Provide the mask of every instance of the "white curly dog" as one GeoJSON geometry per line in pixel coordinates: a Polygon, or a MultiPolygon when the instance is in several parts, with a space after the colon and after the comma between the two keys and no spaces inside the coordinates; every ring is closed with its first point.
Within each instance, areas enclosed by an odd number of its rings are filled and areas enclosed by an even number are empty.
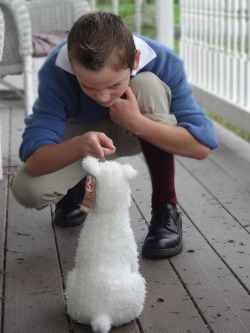
{"type": "Polygon", "coordinates": [[[131,202],[131,192],[128,179],[136,176],[137,172],[128,164],[123,165],[114,161],[99,162],[96,158],[86,157],[83,161],[83,168],[92,175],[96,177],[96,196],[94,205],[89,212],[80,235],[75,261],[75,268],[69,272],[66,283],[66,296],[68,313],[72,319],[84,324],[91,324],[93,332],[108,333],[112,326],[118,326],[131,321],[140,315],[143,309],[146,294],[145,281],[139,272],[137,247],[132,229],[130,225],[129,209],[131,202]]]}

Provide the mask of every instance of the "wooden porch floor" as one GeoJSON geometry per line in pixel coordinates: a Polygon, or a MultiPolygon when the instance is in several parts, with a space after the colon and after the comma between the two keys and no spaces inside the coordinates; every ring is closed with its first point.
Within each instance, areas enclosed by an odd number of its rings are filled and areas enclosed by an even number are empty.
{"type": "MultiPolygon", "coordinates": [[[[140,258],[141,271],[147,282],[147,296],[144,311],[138,320],[122,327],[112,329],[111,333],[250,333],[250,184],[250,145],[216,125],[216,129],[221,143],[220,147],[212,153],[208,159],[200,161],[176,157],[176,185],[184,226],[184,251],[170,260],[147,260],[140,258]]],[[[73,265],[80,227],[68,229],[54,228],[51,223],[51,208],[39,212],[21,207],[14,199],[10,190],[10,183],[15,169],[19,162],[18,151],[22,133],[24,112],[22,107],[16,104],[7,106],[0,105],[0,114],[2,121],[2,142],[4,173],[4,178],[0,183],[0,232],[1,240],[0,263],[0,282],[2,298],[1,311],[1,333],[18,333],[22,332],[43,333],[90,333],[91,329],[87,326],[72,324],[67,317],[63,292],[64,278],[73,265]]],[[[140,172],[140,177],[132,183],[133,193],[133,205],[131,209],[131,217],[139,249],[147,231],[147,224],[150,218],[150,186],[148,173],[141,156],[127,160],[140,172]]]]}

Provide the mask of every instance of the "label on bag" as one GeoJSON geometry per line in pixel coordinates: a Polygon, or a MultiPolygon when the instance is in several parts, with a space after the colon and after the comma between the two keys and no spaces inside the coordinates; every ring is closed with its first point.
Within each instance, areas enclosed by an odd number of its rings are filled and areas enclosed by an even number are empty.
{"type": "Polygon", "coordinates": [[[87,213],[88,213],[90,209],[93,205],[95,203],[96,191],[96,178],[92,175],[90,173],[87,177],[85,185],[85,195],[82,203],[80,207],[81,210],[87,213]]]}

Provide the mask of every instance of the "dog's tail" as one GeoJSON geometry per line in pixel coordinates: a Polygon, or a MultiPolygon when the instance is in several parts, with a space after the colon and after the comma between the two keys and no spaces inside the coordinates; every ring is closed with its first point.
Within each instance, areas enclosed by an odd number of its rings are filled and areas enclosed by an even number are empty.
{"type": "Polygon", "coordinates": [[[105,314],[99,314],[101,315],[97,315],[97,317],[92,320],[91,319],[91,324],[93,332],[100,333],[107,333],[110,331],[111,327],[111,320],[109,316],[105,314]]]}

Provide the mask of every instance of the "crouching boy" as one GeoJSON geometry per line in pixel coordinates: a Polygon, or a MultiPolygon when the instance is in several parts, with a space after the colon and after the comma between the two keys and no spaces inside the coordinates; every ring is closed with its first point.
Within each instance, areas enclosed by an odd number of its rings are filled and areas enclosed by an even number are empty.
{"type": "Polygon", "coordinates": [[[176,208],[177,202],[174,180],[174,154],[202,160],[206,158],[210,151],[218,145],[211,122],[196,103],[184,72],[182,62],[174,52],[154,41],[138,35],[133,36],[119,16],[105,12],[95,12],[80,17],[71,30],[67,41],[63,42],[51,52],[39,73],[39,86],[38,97],[33,108],[33,113],[24,119],[26,126],[19,152],[23,163],[18,169],[12,187],[16,199],[24,206],[41,209],[55,202],[56,206],[53,221],[57,226],[70,227],[83,223],[86,216],[79,208],[84,196],[83,190],[85,173],[82,167],[82,158],[88,155],[96,157],[102,161],[136,154],[142,151],[150,173],[152,185],[152,216],[148,232],[143,247],[143,255],[149,258],[170,257],[182,251],[182,223],[180,215],[176,208]]]}

